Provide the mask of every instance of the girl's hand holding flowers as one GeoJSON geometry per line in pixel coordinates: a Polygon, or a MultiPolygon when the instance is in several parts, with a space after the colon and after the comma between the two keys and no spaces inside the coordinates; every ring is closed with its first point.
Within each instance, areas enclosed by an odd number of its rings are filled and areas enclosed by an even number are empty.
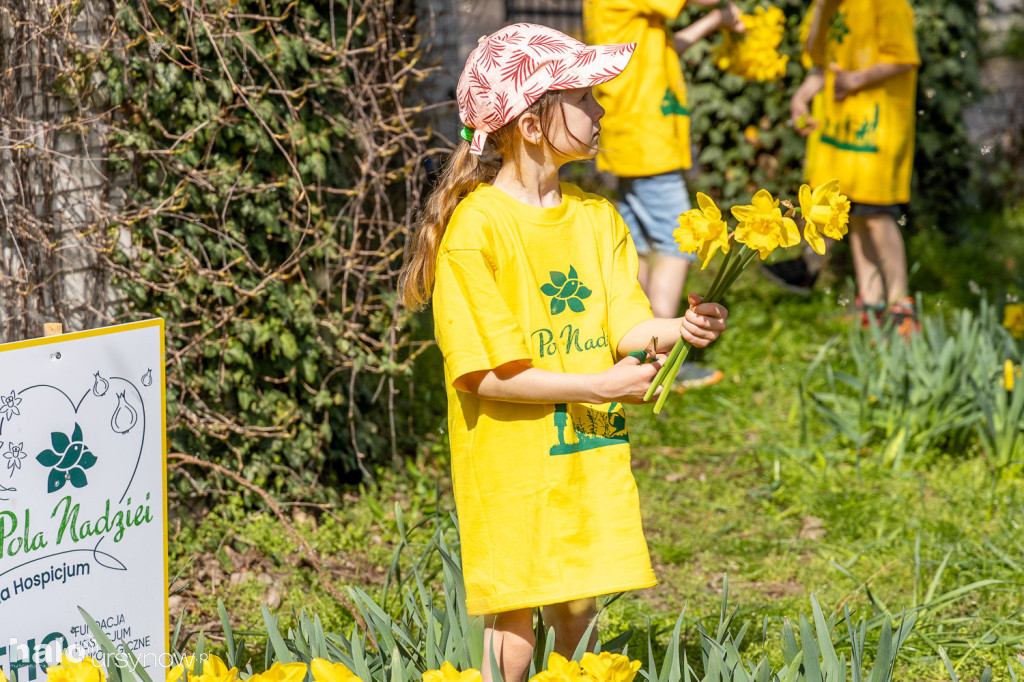
{"type": "Polygon", "coordinates": [[[705,347],[717,339],[725,329],[728,310],[719,303],[711,302],[705,302],[701,296],[691,293],[688,297],[689,308],[684,315],[680,327],[680,336],[690,344],[697,347],[705,347]]]}

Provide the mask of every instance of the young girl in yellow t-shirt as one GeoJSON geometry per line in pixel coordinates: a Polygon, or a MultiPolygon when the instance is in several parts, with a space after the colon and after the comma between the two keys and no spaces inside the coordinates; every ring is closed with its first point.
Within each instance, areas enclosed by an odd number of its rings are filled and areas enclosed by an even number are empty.
{"type": "Polygon", "coordinates": [[[684,318],[656,319],[637,280],[638,256],[622,219],[608,201],[557,180],[559,168],[567,162],[595,157],[602,110],[590,89],[615,77],[628,62],[636,44],[589,46],[547,27],[518,23],[483,38],[468,59],[456,92],[464,133],[427,205],[403,274],[402,296],[413,310],[432,303],[437,342],[443,354],[453,475],[468,612],[485,616],[484,680],[490,680],[492,653],[506,682],[520,682],[528,671],[534,645],[533,609],[543,606],[545,622],[555,629],[557,652],[571,656],[595,612],[595,596],[655,585],[640,517],[637,490],[630,468],[629,435],[622,403],[640,403],[666,352],[679,336],[703,348],[725,330],[726,309],[692,295],[684,318]],[[645,349],[656,337],[656,361],[646,364],[627,353],[645,349]]]}

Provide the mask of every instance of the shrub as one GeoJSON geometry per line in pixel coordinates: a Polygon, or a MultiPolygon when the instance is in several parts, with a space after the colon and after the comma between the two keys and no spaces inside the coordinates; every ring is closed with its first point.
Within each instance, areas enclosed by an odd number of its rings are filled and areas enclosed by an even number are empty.
{"type": "Polygon", "coordinates": [[[111,227],[131,236],[131,243],[112,242],[119,283],[126,296],[129,316],[150,315],[167,318],[169,448],[217,462],[271,492],[304,499],[330,497],[332,474],[366,473],[410,446],[409,429],[399,428],[407,403],[395,403],[409,373],[409,338],[399,327],[393,290],[400,258],[420,190],[419,162],[426,135],[412,126],[416,109],[407,104],[409,88],[425,74],[418,66],[411,3],[399,1],[338,3],[330,0],[216,0],[212,2],[151,0],[117,5],[116,24],[125,49],[108,51],[101,63],[103,86],[119,122],[111,138],[114,164],[130,186],[130,200],[111,227]]]}

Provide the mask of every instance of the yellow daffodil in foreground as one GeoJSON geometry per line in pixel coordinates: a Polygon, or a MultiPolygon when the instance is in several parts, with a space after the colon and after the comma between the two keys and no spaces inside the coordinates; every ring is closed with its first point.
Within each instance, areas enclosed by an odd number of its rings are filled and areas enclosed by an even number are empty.
{"type": "Polygon", "coordinates": [[[0,668],[0,682],[7,682],[7,679],[4,673],[2,668],[0,668]]]}
{"type": "Polygon", "coordinates": [[[779,201],[773,198],[767,190],[761,189],[752,197],[752,204],[732,207],[732,214],[739,222],[734,235],[737,242],[745,244],[751,249],[757,250],[763,261],[775,248],[792,246],[800,242],[800,233],[793,218],[783,216],[779,207],[779,201]]]}
{"type": "Polygon", "coordinates": [[[47,669],[47,682],[106,682],[106,676],[100,664],[89,656],[80,662],[70,659],[66,654],[62,654],[62,663],[58,666],[52,666],[47,669]]]}
{"type": "Polygon", "coordinates": [[[641,665],[640,661],[632,661],[626,656],[605,651],[598,655],[588,652],[583,654],[580,664],[584,671],[598,682],[632,682],[641,665]]]}
{"type": "Polygon", "coordinates": [[[311,662],[310,667],[314,681],[317,682],[360,682],[360,678],[353,673],[343,663],[332,663],[324,659],[318,658],[314,658],[311,662]]]}
{"type": "Polygon", "coordinates": [[[249,678],[249,682],[302,682],[308,671],[306,664],[301,662],[284,664],[286,663],[277,662],[269,669],[265,672],[260,674],[254,674],[249,678]]]}
{"type": "Polygon", "coordinates": [[[1024,339],[1024,303],[1006,304],[1004,311],[1004,319],[1003,324],[1010,332],[1015,339],[1024,339]]]}
{"type": "MultiPolygon", "coordinates": [[[[234,667],[229,668],[222,659],[214,655],[210,655],[203,659],[202,673],[198,676],[192,675],[190,677],[191,682],[233,682],[238,679],[238,669],[234,667]]],[[[193,669],[190,665],[187,670],[191,671],[193,669]]]]}
{"type": "Polygon", "coordinates": [[[166,682],[192,682],[194,678],[192,672],[194,668],[194,656],[189,655],[184,657],[181,663],[167,669],[166,676],[166,682]]]}
{"type": "Polygon", "coordinates": [[[805,184],[799,188],[799,200],[801,213],[805,220],[804,231],[804,238],[814,251],[822,256],[825,252],[824,236],[837,240],[842,239],[847,234],[850,208],[850,203],[847,197],[839,193],[839,184],[837,179],[833,179],[812,190],[805,184]]]}
{"type": "Polygon", "coordinates": [[[482,676],[478,670],[474,669],[470,669],[460,672],[449,662],[445,661],[439,670],[428,670],[424,672],[422,676],[423,682],[481,682],[482,676]]]}
{"type": "Polygon", "coordinates": [[[724,253],[729,252],[729,236],[726,223],[722,219],[721,211],[707,195],[697,192],[698,207],[685,212],[679,216],[679,227],[672,233],[682,252],[697,252],[704,269],[719,249],[724,253]]]}
{"type": "Polygon", "coordinates": [[[583,672],[580,666],[576,661],[567,659],[553,651],[549,656],[546,670],[542,671],[531,678],[529,682],[577,682],[581,680],[583,672]]]}

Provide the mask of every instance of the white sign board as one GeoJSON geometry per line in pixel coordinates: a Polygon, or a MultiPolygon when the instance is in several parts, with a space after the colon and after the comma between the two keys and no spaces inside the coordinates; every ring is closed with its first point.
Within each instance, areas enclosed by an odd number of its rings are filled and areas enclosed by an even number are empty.
{"type": "Polygon", "coordinates": [[[105,660],[77,607],[85,608],[115,644],[129,648],[155,679],[162,677],[162,657],[168,646],[165,417],[163,319],[0,345],[0,667],[9,679],[15,671],[20,682],[44,679],[47,665],[60,662],[60,650],[105,660]]]}

